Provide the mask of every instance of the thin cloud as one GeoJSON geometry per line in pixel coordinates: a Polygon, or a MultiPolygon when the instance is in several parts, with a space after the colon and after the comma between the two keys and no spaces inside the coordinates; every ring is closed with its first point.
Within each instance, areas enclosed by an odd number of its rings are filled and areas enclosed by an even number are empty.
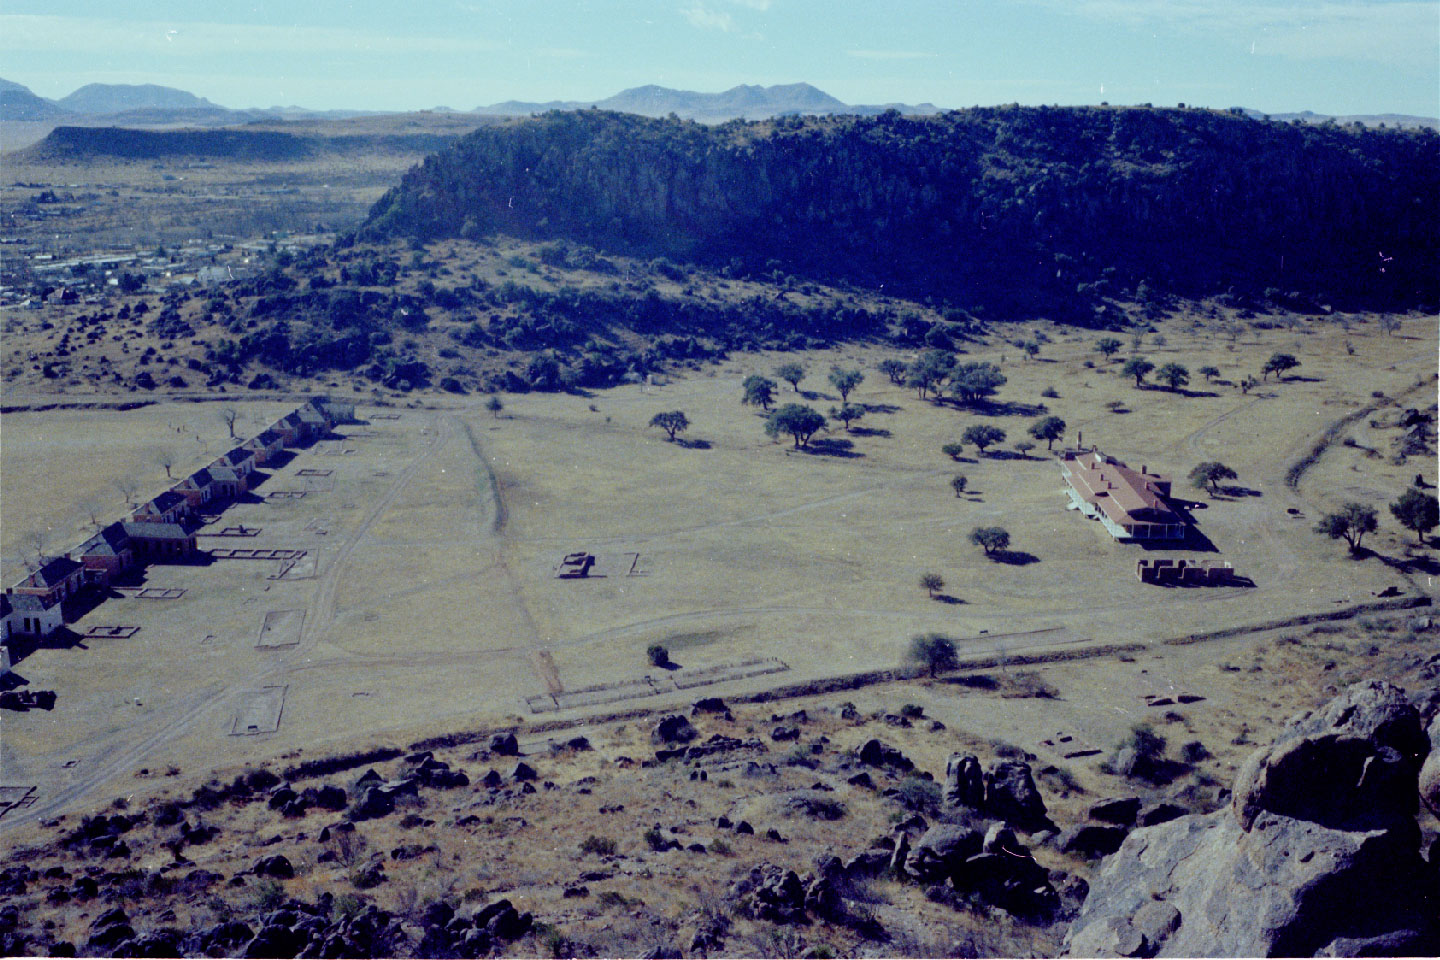
{"type": "Polygon", "coordinates": [[[875,50],[860,49],[846,51],[847,55],[851,57],[864,60],[887,61],[896,61],[917,60],[935,58],[937,54],[930,52],[902,50],[875,50]]]}
{"type": "Polygon", "coordinates": [[[121,49],[128,55],[206,56],[219,53],[270,54],[282,53],[389,54],[459,52],[492,52],[501,48],[494,42],[462,35],[397,35],[381,31],[347,28],[278,26],[175,21],[168,22],[43,15],[0,15],[0,51],[84,54],[112,54],[121,49]]]}
{"type": "Polygon", "coordinates": [[[731,14],[725,11],[712,9],[697,2],[687,7],[682,9],[681,13],[691,25],[699,29],[716,30],[729,33],[736,32],[737,27],[731,14]]]}
{"type": "Polygon", "coordinates": [[[1435,52],[1440,45],[1440,19],[1436,15],[1436,4],[1427,0],[1342,0],[1318,3],[1300,3],[1293,0],[1031,0],[1051,11],[1134,28],[1170,30],[1229,38],[1258,54],[1278,55],[1296,59],[1343,58],[1369,60],[1434,72],[1440,64],[1435,52]]]}

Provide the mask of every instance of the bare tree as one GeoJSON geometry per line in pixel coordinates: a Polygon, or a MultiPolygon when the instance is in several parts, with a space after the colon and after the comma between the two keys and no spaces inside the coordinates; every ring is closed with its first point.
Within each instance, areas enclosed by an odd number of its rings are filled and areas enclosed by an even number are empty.
{"type": "Polygon", "coordinates": [[[157,454],[155,462],[164,469],[167,479],[173,479],[171,472],[175,461],[175,456],[172,451],[166,450],[157,454]]]}
{"type": "Polygon", "coordinates": [[[134,480],[126,476],[121,476],[114,481],[114,486],[128,505],[134,505],[135,497],[138,488],[134,480]]]}
{"type": "Polygon", "coordinates": [[[238,415],[238,411],[232,407],[221,408],[220,415],[228,430],[229,438],[235,439],[235,426],[238,415]]]}
{"type": "Polygon", "coordinates": [[[82,507],[86,514],[92,526],[97,527],[101,526],[100,518],[101,514],[100,506],[93,500],[88,500],[83,503],[82,507]]]}

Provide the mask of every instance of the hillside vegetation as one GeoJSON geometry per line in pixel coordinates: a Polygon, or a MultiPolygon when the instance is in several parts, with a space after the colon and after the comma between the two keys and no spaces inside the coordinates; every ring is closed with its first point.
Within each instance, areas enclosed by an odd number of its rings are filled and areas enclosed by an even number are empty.
{"type": "Polygon", "coordinates": [[[1440,200],[1433,188],[1440,138],[1434,133],[1273,123],[1232,114],[1186,109],[1001,107],[951,112],[936,117],[830,117],[707,126],[598,111],[557,112],[477,130],[415,168],[376,204],[361,234],[368,237],[473,238],[494,234],[578,240],[604,249],[693,260],[747,275],[781,271],[945,298],[961,306],[1087,322],[1097,296],[1143,288],[1194,296],[1228,292],[1278,296],[1309,305],[1385,307],[1433,302],[1440,200]]]}

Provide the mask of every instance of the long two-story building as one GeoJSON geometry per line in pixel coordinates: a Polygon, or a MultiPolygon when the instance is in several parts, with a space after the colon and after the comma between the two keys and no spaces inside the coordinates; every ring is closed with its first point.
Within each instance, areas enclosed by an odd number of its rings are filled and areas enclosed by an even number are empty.
{"type": "Polygon", "coordinates": [[[1186,522],[1166,503],[1171,491],[1171,480],[1166,476],[1150,473],[1145,465],[1137,471],[1122,462],[1092,449],[1086,452],[1068,451],[1061,456],[1061,472],[1067,483],[1067,495],[1078,510],[1086,516],[1100,521],[1116,540],[1180,540],[1186,537],[1186,522]]]}

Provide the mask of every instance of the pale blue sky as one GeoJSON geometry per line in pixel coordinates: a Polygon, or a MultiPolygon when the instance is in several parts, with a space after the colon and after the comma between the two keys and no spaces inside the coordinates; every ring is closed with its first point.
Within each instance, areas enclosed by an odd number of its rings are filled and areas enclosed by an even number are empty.
{"type": "Polygon", "coordinates": [[[850,0],[429,0],[253,0],[245,3],[183,0],[6,0],[0,19],[0,75],[57,98],[86,83],[157,83],[186,89],[229,107],[288,105],[407,110],[443,105],[463,109],[501,100],[597,99],[642,83],[713,92],[741,83],[769,84],[807,81],[849,103],[932,102],[945,108],[1000,103],[1186,103],[1216,107],[1242,105],[1272,112],[1440,114],[1440,0],[1248,0],[921,0],[885,3],[850,0]]]}

